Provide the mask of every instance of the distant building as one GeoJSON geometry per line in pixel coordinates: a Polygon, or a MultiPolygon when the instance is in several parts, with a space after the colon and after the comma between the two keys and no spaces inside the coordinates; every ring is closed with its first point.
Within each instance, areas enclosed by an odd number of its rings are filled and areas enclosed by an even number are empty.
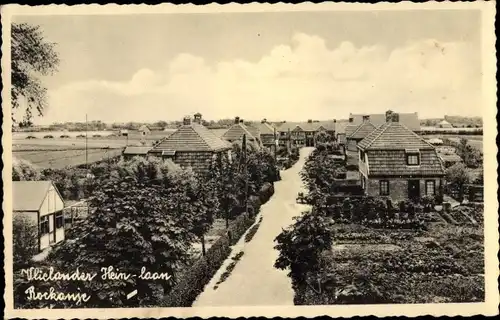
{"type": "Polygon", "coordinates": [[[124,160],[129,160],[137,156],[147,158],[148,151],[149,152],[152,148],[153,147],[145,146],[127,146],[123,152],[123,156],[124,160]]]}
{"type": "Polygon", "coordinates": [[[376,126],[371,123],[368,115],[363,117],[364,118],[362,123],[356,126],[350,126],[346,127],[346,140],[347,150],[357,152],[357,144],[372,132],[376,130],[376,126]]]}
{"type": "MultiPolygon", "coordinates": [[[[371,123],[377,128],[386,123],[388,118],[390,118],[393,112],[389,110],[384,114],[349,114],[349,125],[358,125],[362,123],[365,116],[368,116],[371,123]]],[[[398,122],[404,125],[409,129],[415,132],[420,132],[420,121],[418,117],[418,113],[417,112],[413,113],[397,113],[398,117],[399,117],[398,122]]]]}
{"type": "Polygon", "coordinates": [[[237,141],[241,141],[245,135],[247,141],[254,144],[259,147],[261,146],[261,142],[259,136],[259,131],[254,127],[249,126],[245,125],[243,120],[238,117],[235,117],[233,125],[223,134],[222,138],[231,143],[237,141]]]}
{"type": "Polygon", "coordinates": [[[359,169],[361,176],[361,184],[366,194],[374,196],[387,196],[396,201],[404,200],[410,198],[419,198],[426,195],[434,196],[442,193],[443,179],[445,174],[443,164],[435,148],[400,122],[387,122],[372,132],[357,144],[359,152],[359,169]]]}
{"type": "Polygon", "coordinates": [[[123,129],[119,131],[119,135],[122,136],[128,136],[129,132],[127,129],[123,129]]]}
{"type": "Polygon", "coordinates": [[[146,125],[142,125],[139,129],[139,131],[141,135],[141,136],[145,136],[151,134],[151,129],[146,125]]]}
{"type": "Polygon", "coordinates": [[[327,133],[335,139],[336,120],[324,121],[314,121],[311,119],[306,122],[285,122],[276,129],[279,133],[280,142],[283,146],[290,140],[291,144],[299,147],[306,146],[315,146],[317,134],[322,131],[327,133]],[[290,136],[288,136],[288,132],[290,132],[290,136]]]}
{"type": "Polygon", "coordinates": [[[227,152],[230,157],[231,144],[217,136],[206,127],[186,117],[183,122],[182,126],[169,136],[163,139],[148,152],[148,156],[152,156],[159,157],[163,159],[169,159],[181,167],[185,168],[190,167],[197,173],[205,173],[209,168],[212,160],[219,154],[227,152]]]}
{"type": "Polygon", "coordinates": [[[276,145],[276,140],[278,139],[279,135],[275,127],[265,119],[264,119],[256,126],[259,132],[262,145],[272,151],[275,149],[276,145]]]}
{"type": "Polygon", "coordinates": [[[26,217],[30,220],[37,226],[38,237],[38,249],[41,251],[65,239],[65,227],[63,210],[64,208],[64,202],[62,197],[55,185],[50,181],[13,181],[13,214],[26,217]]]}
{"type": "Polygon", "coordinates": [[[452,125],[447,121],[444,119],[442,121],[438,123],[438,127],[441,128],[453,128],[453,125],[452,125]]]}

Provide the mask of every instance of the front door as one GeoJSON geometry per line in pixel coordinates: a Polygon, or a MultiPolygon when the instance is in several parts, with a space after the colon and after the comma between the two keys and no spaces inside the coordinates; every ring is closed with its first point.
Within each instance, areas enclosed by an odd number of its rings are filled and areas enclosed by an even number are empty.
{"type": "Polygon", "coordinates": [[[408,180],[408,197],[411,199],[418,199],[420,196],[420,181],[418,180],[408,180]]]}

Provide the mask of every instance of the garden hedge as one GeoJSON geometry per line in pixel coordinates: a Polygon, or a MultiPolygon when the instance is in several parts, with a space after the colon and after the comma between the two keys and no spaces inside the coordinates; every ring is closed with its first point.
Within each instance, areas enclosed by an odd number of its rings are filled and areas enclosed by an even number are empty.
{"type": "Polygon", "coordinates": [[[246,231],[254,224],[255,220],[255,215],[249,215],[244,213],[236,218],[232,223],[230,226],[228,231],[230,236],[230,245],[232,245],[236,244],[246,231]]]}
{"type": "Polygon", "coordinates": [[[274,193],[274,188],[273,184],[269,183],[264,183],[259,192],[259,196],[261,204],[263,204],[267,202],[271,197],[274,193]]]}
{"type": "Polygon", "coordinates": [[[162,302],[162,307],[191,307],[193,303],[201,292],[202,293],[205,287],[213,277],[231,253],[230,242],[227,236],[221,236],[207,251],[206,255],[198,260],[186,273],[182,275],[178,282],[166,296],[162,302]]]}

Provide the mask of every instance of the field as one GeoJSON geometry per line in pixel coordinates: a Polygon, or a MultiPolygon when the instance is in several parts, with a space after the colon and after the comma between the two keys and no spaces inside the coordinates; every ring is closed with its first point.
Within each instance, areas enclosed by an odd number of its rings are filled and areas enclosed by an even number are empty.
{"type": "MultiPolygon", "coordinates": [[[[14,158],[23,159],[28,161],[41,168],[49,168],[58,169],[70,166],[76,166],[85,164],[86,160],[85,153],[85,147],[87,146],[89,163],[95,162],[118,156],[120,155],[126,146],[138,146],[143,144],[152,146],[154,142],[167,137],[175,131],[174,129],[166,131],[154,131],[145,136],[141,136],[139,132],[130,132],[128,137],[117,135],[111,131],[107,132],[87,132],[87,139],[80,137],[75,137],[86,133],[82,132],[31,132],[13,133],[13,154],[14,158]],[[64,134],[70,135],[70,138],[60,138],[64,134]],[[43,138],[47,135],[52,135],[54,138],[43,138]],[[33,136],[33,139],[27,139],[28,136],[33,136]]],[[[213,131],[217,136],[221,136],[225,133],[227,129],[214,129],[213,131]]]]}
{"type": "Polygon", "coordinates": [[[449,139],[455,142],[460,142],[460,139],[463,138],[467,139],[469,144],[480,151],[483,152],[483,136],[481,135],[453,135],[449,134],[441,135],[437,134],[439,135],[424,135],[423,137],[426,139],[438,138],[441,139],[449,139]]]}

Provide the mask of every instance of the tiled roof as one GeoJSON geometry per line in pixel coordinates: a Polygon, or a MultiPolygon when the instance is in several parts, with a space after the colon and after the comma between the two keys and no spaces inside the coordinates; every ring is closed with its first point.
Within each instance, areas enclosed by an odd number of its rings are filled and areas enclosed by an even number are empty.
{"type": "Polygon", "coordinates": [[[229,149],[230,145],[225,141],[218,137],[207,128],[200,124],[196,123],[192,123],[189,125],[184,125],[182,126],[169,136],[165,138],[155,146],[150,152],[175,151],[217,151],[229,149]]]}
{"type": "Polygon", "coordinates": [[[246,135],[247,140],[255,140],[255,138],[248,128],[248,127],[241,123],[237,123],[239,124],[234,124],[224,133],[223,138],[229,141],[234,141],[242,139],[244,134],[246,135]]]}
{"type": "Polygon", "coordinates": [[[52,185],[52,181],[13,181],[13,211],[38,211],[46,197],[49,189],[52,185]]]}
{"type": "Polygon", "coordinates": [[[367,151],[369,176],[375,176],[379,175],[386,176],[430,176],[440,176],[444,175],[444,169],[442,163],[436,151],[428,149],[420,151],[420,165],[416,166],[409,166],[406,162],[406,155],[404,150],[371,150],[367,151]]]}
{"type": "Polygon", "coordinates": [[[350,125],[345,126],[344,132],[345,132],[346,137],[348,137],[352,135],[356,129],[357,129],[358,125],[348,124],[350,125]]]}
{"type": "Polygon", "coordinates": [[[144,155],[148,153],[148,151],[152,149],[152,147],[133,146],[127,146],[124,151],[123,154],[130,155],[135,155],[133,154],[140,155],[144,155]]]}
{"type": "Polygon", "coordinates": [[[253,137],[259,137],[260,135],[260,131],[257,127],[250,125],[244,127],[246,127],[246,128],[250,133],[253,137]]]}
{"type": "MultiPolygon", "coordinates": [[[[399,117],[399,122],[404,124],[407,127],[413,131],[420,131],[420,122],[418,118],[418,113],[398,113],[399,117]]],[[[386,123],[386,114],[365,114],[369,116],[369,121],[377,127],[378,127],[386,123]]],[[[352,114],[349,116],[353,118],[352,124],[358,125],[363,122],[363,114],[352,114]]]]}
{"type": "Polygon", "coordinates": [[[404,125],[398,122],[388,122],[373,131],[358,143],[358,147],[364,150],[394,150],[417,149],[430,149],[434,150],[434,147],[404,125]]]}
{"type": "Polygon", "coordinates": [[[460,156],[456,154],[452,154],[438,153],[439,157],[444,161],[449,162],[461,162],[463,161],[461,157],[460,156]]]}
{"type": "Polygon", "coordinates": [[[264,123],[258,123],[256,126],[258,129],[261,135],[264,134],[274,134],[274,127],[270,124],[266,122],[264,123]]]}
{"type": "Polygon", "coordinates": [[[346,138],[355,139],[363,139],[368,135],[375,130],[376,130],[376,128],[372,123],[368,122],[364,122],[355,128],[355,130],[346,138]]]}

